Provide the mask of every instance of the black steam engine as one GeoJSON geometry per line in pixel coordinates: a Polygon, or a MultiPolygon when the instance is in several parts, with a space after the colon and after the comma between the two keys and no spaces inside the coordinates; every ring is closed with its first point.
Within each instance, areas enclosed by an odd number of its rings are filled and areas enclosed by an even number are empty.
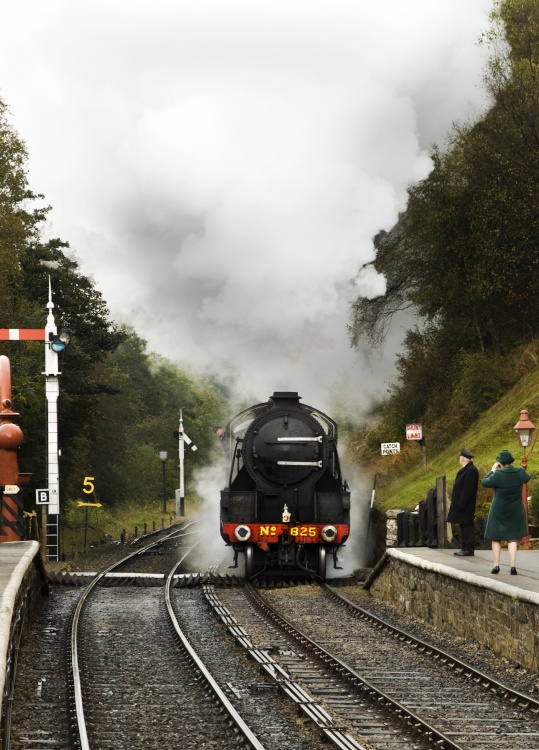
{"type": "Polygon", "coordinates": [[[250,578],[261,573],[304,573],[325,578],[327,553],[331,554],[337,569],[337,550],[348,538],[350,517],[350,496],[347,483],[342,480],[337,450],[337,424],[322,412],[301,403],[297,392],[276,392],[266,403],[255,405],[241,412],[228,423],[223,439],[230,461],[229,483],[221,492],[221,534],[224,540],[234,548],[236,566],[240,552],[245,553],[245,574],[250,578]]]}

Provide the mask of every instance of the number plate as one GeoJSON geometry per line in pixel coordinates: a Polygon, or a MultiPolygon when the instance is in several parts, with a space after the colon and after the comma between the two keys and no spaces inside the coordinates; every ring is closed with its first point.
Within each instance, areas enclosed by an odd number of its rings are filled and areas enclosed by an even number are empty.
{"type": "Polygon", "coordinates": [[[290,528],[290,535],[294,537],[309,537],[313,538],[317,536],[317,531],[316,526],[294,526],[290,528]]]}

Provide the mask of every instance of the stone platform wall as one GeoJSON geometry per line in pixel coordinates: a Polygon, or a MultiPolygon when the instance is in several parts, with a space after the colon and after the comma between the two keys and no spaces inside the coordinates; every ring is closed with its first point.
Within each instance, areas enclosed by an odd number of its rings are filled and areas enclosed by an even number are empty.
{"type": "Polygon", "coordinates": [[[49,591],[43,562],[40,556],[38,542],[33,542],[14,542],[2,544],[3,552],[13,549],[13,560],[9,560],[9,555],[2,558],[12,572],[11,578],[0,592],[0,749],[6,745],[5,732],[10,720],[11,698],[14,683],[16,656],[27,616],[31,611],[39,595],[49,591]]]}
{"type": "Polygon", "coordinates": [[[417,617],[442,632],[463,637],[470,637],[500,655],[527,668],[539,671],[539,604],[536,594],[521,591],[514,595],[514,589],[501,583],[494,583],[495,589],[485,587],[478,576],[470,574],[460,577],[418,566],[400,557],[398,550],[388,550],[365,584],[375,598],[389,602],[402,612],[417,617]]]}

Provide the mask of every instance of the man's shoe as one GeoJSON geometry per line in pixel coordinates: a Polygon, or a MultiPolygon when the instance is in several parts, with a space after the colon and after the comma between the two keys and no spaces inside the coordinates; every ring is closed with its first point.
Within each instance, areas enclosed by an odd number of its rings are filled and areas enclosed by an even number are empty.
{"type": "Polygon", "coordinates": [[[456,552],[453,554],[456,556],[474,556],[474,551],[460,550],[456,552]]]}

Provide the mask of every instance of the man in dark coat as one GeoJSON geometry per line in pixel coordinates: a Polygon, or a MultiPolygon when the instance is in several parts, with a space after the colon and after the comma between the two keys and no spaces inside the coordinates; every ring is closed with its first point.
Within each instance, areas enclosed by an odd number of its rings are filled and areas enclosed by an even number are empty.
{"type": "Polygon", "coordinates": [[[448,522],[460,525],[462,540],[462,545],[460,550],[454,553],[457,556],[473,556],[475,548],[474,518],[478,488],[478,470],[473,463],[473,455],[468,451],[462,448],[459,458],[461,468],[457,473],[452,492],[451,503],[447,518],[448,522]]]}

